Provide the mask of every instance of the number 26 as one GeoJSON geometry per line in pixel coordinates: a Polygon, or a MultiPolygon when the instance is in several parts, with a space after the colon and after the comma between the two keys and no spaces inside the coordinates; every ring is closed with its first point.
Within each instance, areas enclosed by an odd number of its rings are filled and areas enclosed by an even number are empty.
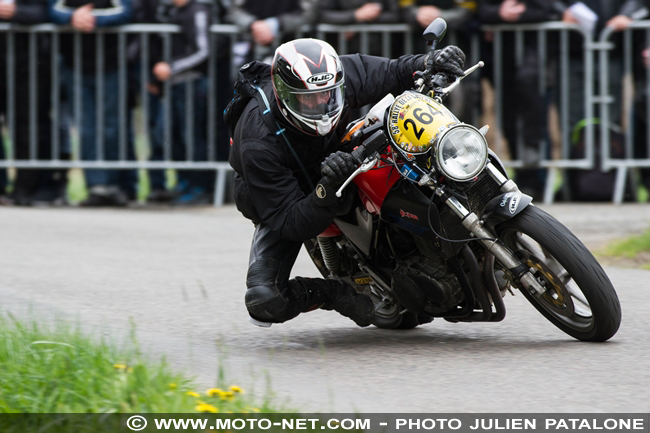
{"type": "Polygon", "coordinates": [[[407,119],[404,123],[404,128],[409,131],[408,125],[411,124],[413,128],[414,132],[415,135],[418,140],[420,139],[424,131],[424,127],[419,130],[418,131],[416,123],[411,119],[407,119]]]}

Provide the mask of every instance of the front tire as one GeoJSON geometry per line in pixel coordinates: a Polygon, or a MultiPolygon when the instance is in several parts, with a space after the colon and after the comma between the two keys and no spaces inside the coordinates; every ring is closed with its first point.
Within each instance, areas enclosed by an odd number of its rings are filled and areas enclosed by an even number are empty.
{"type": "Polygon", "coordinates": [[[539,312],[561,330],[577,339],[584,341],[601,342],[607,340],[617,333],[621,320],[621,307],[616,293],[608,277],[598,262],[577,237],[556,219],[537,207],[529,206],[513,218],[500,224],[496,228],[499,238],[526,263],[528,267],[534,269],[534,275],[547,290],[543,295],[533,295],[524,289],[520,290],[539,312]]]}

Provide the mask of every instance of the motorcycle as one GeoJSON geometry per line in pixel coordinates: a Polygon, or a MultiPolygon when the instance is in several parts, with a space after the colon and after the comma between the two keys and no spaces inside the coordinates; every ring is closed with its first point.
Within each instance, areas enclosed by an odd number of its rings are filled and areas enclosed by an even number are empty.
{"type": "MultiPolygon", "coordinates": [[[[315,239],[304,242],[310,257],[323,276],[343,280],[372,299],[375,305],[374,325],[380,328],[410,329],[439,317],[451,322],[495,322],[503,320],[506,314],[504,296],[518,289],[534,307],[552,323],[570,336],[582,341],[606,341],[618,331],[621,319],[620,303],[610,280],[598,262],[578,238],[554,218],[533,204],[531,197],[520,192],[514,181],[509,179],[501,160],[489,149],[485,136],[489,126],[478,128],[461,122],[443,104],[444,98],[467,76],[484,65],[480,62],[452,81],[443,73],[434,74],[429,68],[414,74],[414,88],[396,96],[388,95],[369,110],[366,116],[351,124],[344,139],[361,165],[336,192],[344,202],[332,225],[315,239]]],[[[423,36],[433,51],[446,32],[446,23],[440,18],[430,24],[423,36]]]]}

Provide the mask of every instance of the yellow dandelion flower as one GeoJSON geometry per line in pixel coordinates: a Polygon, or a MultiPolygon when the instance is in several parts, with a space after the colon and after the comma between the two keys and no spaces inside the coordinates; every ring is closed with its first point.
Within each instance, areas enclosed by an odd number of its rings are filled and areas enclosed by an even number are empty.
{"type": "Polygon", "coordinates": [[[131,367],[127,367],[126,371],[129,373],[133,372],[133,368],[131,367]]]}
{"type": "Polygon", "coordinates": [[[217,413],[220,411],[216,407],[210,404],[203,403],[196,406],[195,409],[198,412],[202,412],[217,413]]]}
{"type": "Polygon", "coordinates": [[[214,397],[216,396],[220,397],[223,393],[224,392],[222,389],[218,388],[211,388],[207,390],[206,391],[206,395],[210,397],[214,397]]]}
{"type": "Polygon", "coordinates": [[[226,391],[221,394],[221,399],[223,400],[230,401],[234,400],[235,396],[235,394],[231,391],[226,391]]]}
{"type": "Polygon", "coordinates": [[[230,391],[234,392],[235,393],[243,394],[244,392],[244,390],[240,387],[235,385],[231,385],[233,386],[230,386],[230,391]]]}
{"type": "Polygon", "coordinates": [[[177,388],[177,384],[175,383],[170,383],[169,386],[170,389],[175,389],[177,388]]]}
{"type": "Polygon", "coordinates": [[[114,368],[118,370],[125,370],[127,369],[127,365],[125,364],[113,364],[114,368]]]}
{"type": "Polygon", "coordinates": [[[188,391],[187,390],[186,395],[199,398],[200,396],[201,395],[193,391],[188,391]]]}
{"type": "Polygon", "coordinates": [[[258,413],[260,412],[260,409],[258,408],[252,408],[252,411],[258,413]]]}

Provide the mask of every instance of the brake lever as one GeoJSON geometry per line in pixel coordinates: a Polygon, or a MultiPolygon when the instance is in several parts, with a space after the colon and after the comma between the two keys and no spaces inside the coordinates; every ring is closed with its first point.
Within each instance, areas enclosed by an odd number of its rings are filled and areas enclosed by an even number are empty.
{"type": "Polygon", "coordinates": [[[455,89],[465,77],[472,73],[478,69],[484,67],[484,61],[479,61],[479,62],[465,71],[463,76],[458,76],[455,81],[446,87],[441,90],[441,96],[445,96],[455,89]]]}
{"type": "Polygon", "coordinates": [[[371,169],[376,165],[380,158],[380,154],[376,151],[374,154],[367,158],[363,164],[354,172],[350,176],[343,184],[336,193],[336,196],[340,198],[342,195],[343,191],[352,181],[358,174],[369,171],[371,169]]]}

